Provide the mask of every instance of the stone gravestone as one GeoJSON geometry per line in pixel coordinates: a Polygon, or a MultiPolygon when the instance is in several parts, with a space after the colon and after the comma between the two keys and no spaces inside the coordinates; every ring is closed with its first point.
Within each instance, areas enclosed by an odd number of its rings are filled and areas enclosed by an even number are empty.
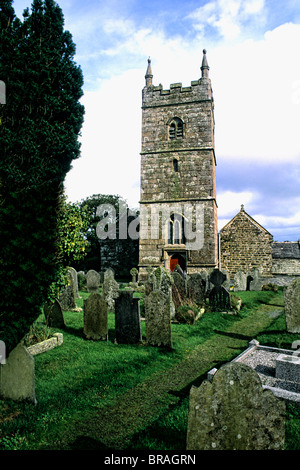
{"type": "Polygon", "coordinates": [[[59,295],[59,299],[58,299],[61,306],[62,310],[67,311],[73,310],[77,308],[77,306],[75,298],[75,288],[74,284],[73,277],[70,271],[68,269],[67,276],[67,284],[60,294],[59,295]]]}
{"type": "Polygon", "coordinates": [[[166,294],[157,290],[151,292],[146,296],[144,301],[145,305],[146,338],[149,345],[172,348],[171,331],[170,297],[166,294]]]}
{"type": "Polygon", "coordinates": [[[226,310],[231,309],[230,294],[222,285],[224,281],[226,276],[218,269],[214,269],[209,278],[210,281],[214,286],[209,295],[209,304],[213,310],[226,310]]]}
{"type": "Polygon", "coordinates": [[[118,297],[115,301],[115,324],[116,342],[119,344],[135,344],[140,342],[142,338],[141,333],[140,317],[139,300],[138,298],[133,298],[133,293],[126,291],[121,291],[118,297]]]}
{"type": "Polygon", "coordinates": [[[0,365],[0,394],[2,397],[11,399],[16,401],[23,400],[27,400],[36,403],[35,394],[35,365],[34,358],[20,342],[10,353],[5,364],[0,365]]]}
{"type": "Polygon", "coordinates": [[[58,300],[57,299],[52,303],[46,303],[43,308],[43,310],[47,326],[57,328],[63,329],[65,327],[65,323],[62,308],[58,300]]]}
{"type": "Polygon", "coordinates": [[[202,277],[200,274],[194,273],[196,274],[191,274],[187,279],[187,297],[194,303],[199,307],[203,307],[205,303],[205,281],[203,281],[202,277]]]}
{"type": "Polygon", "coordinates": [[[234,276],[234,282],[233,280],[234,287],[234,291],[246,291],[247,287],[247,277],[245,273],[241,271],[238,271],[234,276]]]}
{"type": "Polygon", "coordinates": [[[173,278],[168,270],[162,267],[157,267],[154,271],[152,275],[153,291],[159,291],[163,293],[168,296],[170,303],[170,313],[171,319],[175,319],[175,306],[173,302],[172,295],[172,286],[174,282],[173,278]]]}
{"type": "MultiPolygon", "coordinates": [[[[104,275],[104,280],[102,290],[103,288],[103,294],[106,301],[107,302],[109,311],[114,312],[115,310],[115,300],[118,298],[119,294],[119,284],[115,281],[114,276],[114,271],[110,269],[110,274],[108,275],[104,275]]],[[[106,274],[108,270],[107,269],[106,274]]]]}
{"type": "Polygon", "coordinates": [[[112,268],[108,268],[104,273],[104,278],[103,283],[106,278],[110,278],[110,277],[114,278],[115,274],[114,270],[112,268]]]}
{"type": "Polygon", "coordinates": [[[96,271],[91,269],[87,272],[86,277],[87,287],[87,291],[91,293],[98,292],[99,292],[100,280],[100,274],[96,271]]]}
{"type": "Polygon", "coordinates": [[[213,376],[212,381],[206,380],[197,388],[193,386],[190,391],[190,395],[187,436],[187,450],[283,450],[285,435],[285,401],[276,398],[270,390],[263,390],[259,375],[247,365],[239,363],[228,363],[217,371],[213,376]]]}
{"type": "Polygon", "coordinates": [[[291,333],[300,333],[300,278],[299,278],[292,281],[290,285],[285,289],[284,296],[285,314],[287,331],[291,333]]]}
{"type": "Polygon", "coordinates": [[[84,323],[83,332],[86,339],[95,340],[102,340],[106,341],[108,338],[108,309],[107,304],[103,297],[99,293],[95,292],[90,294],[88,298],[84,300],[84,323]]]}
{"type": "Polygon", "coordinates": [[[179,273],[174,270],[172,274],[173,281],[172,290],[172,297],[175,308],[177,308],[182,305],[185,301],[186,297],[186,281],[179,273]]]}
{"type": "Polygon", "coordinates": [[[261,291],[262,289],[262,282],[259,270],[257,269],[253,269],[249,274],[252,278],[251,282],[250,283],[250,290],[253,291],[261,291]]]}
{"type": "Polygon", "coordinates": [[[69,267],[68,270],[71,274],[73,278],[74,289],[75,291],[75,299],[79,299],[80,298],[79,294],[78,283],[78,276],[77,272],[73,267],[69,267]]]}

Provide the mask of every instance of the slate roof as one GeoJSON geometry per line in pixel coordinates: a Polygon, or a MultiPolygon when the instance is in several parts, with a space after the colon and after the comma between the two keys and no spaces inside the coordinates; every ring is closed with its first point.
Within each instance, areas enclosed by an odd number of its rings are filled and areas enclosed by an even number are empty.
{"type": "Polygon", "coordinates": [[[273,258],[282,259],[300,259],[300,243],[298,242],[273,242],[272,245],[272,256],[273,258]]]}

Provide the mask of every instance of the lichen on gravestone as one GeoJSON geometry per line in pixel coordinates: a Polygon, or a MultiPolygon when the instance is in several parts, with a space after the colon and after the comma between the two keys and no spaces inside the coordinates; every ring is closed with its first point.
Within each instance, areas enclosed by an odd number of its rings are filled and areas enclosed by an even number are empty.
{"type": "Polygon", "coordinates": [[[215,372],[211,381],[206,380],[197,388],[193,386],[190,391],[187,437],[187,450],[283,450],[285,439],[285,414],[286,406],[284,401],[275,397],[270,390],[264,390],[258,374],[250,366],[240,363],[228,363],[215,372]]]}

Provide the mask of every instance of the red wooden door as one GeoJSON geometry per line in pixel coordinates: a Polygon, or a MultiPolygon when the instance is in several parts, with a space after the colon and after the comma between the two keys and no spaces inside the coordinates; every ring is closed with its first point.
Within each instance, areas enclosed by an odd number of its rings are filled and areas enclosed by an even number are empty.
{"type": "Polygon", "coordinates": [[[175,254],[171,257],[170,262],[170,271],[173,272],[173,271],[177,265],[178,263],[179,265],[184,272],[186,268],[185,264],[185,260],[182,255],[176,254],[175,254]]]}

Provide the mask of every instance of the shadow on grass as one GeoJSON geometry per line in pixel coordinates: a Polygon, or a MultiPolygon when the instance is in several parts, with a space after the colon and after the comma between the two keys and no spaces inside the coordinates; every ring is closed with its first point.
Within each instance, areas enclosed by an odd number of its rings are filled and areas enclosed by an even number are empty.
{"type": "Polygon", "coordinates": [[[228,332],[214,329],[214,333],[221,335],[230,337],[236,339],[245,340],[243,341],[248,341],[248,342],[252,340],[254,338],[251,336],[243,335],[241,334],[228,332]]]}
{"type": "Polygon", "coordinates": [[[105,446],[102,442],[87,436],[77,436],[76,440],[68,445],[71,450],[113,450],[112,448],[105,446]]]}

